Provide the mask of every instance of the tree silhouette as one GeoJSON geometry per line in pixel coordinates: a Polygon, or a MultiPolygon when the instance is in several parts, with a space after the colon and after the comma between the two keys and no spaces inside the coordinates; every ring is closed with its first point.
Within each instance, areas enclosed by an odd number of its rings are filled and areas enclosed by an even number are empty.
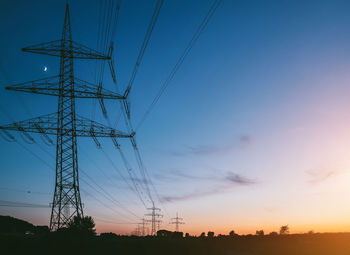
{"type": "Polygon", "coordinates": [[[232,237],[233,237],[237,234],[233,231],[235,230],[233,230],[229,232],[229,236],[232,237]]]}
{"type": "Polygon", "coordinates": [[[89,216],[82,217],[78,216],[74,216],[74,217],[68,224],[68,228],[71,232],[79,234],[88,235],[96,235],[95,226],[94,220],[89,216]]]}
{"type": "Polygon", "coordinates": [[[280,231],[280,235],[284,235],[289,234],[289,226],[287,225],[283,225],[282,227],[281,225],[280,231]]]}
{"type": "Polygon", "coordinates": [[[207,235],[209,238],[213,238],[214,236],[214,232],[210,231],[207,233],[207,235]]]}
{"type": "Polygon", "coordinates": [[[259,236],[264,236],[264,230],[256,230],[256,235],[259,236]]]}

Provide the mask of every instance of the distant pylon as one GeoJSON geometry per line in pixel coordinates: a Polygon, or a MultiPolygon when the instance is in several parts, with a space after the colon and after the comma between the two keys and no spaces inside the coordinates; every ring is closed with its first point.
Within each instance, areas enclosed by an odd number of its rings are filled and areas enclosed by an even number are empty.
{"type": "Polygon", "coordinates": [[[151,203],[153,204],[152,208],[146,208],[152,212],[148,214],[145,214],[145,216],[151,216],[151,220],[147,220],[147,222],[151,222],[151,235],[156,235],[157,231],[157,226],[159,227],[161,220],[157,219],[162,217],[164,216],[156,212],[162,210],[160,209],[155,207],[154,202],[151,203]]]}
{"type": "Polygon", "coordinates": [[[143,236],[147,235],[146,234],[146,230],[147,220],[144,218],[142,218],[142,222],[140,223],[139,224],[141,228],[140,230],[140,234],[143,236]]]}
{"type": "Polygon", "coordinates": [[[179,225],[184,224],[186,223],[183,222],[183,218],[179,218],[178,215],[178,213],[176,213],[176,217],[171,219],[172,220],[174,221],[170,222],[170,224],[174,224],[175,226],[175,231],[178,232],[179,232],[179,225]]]}

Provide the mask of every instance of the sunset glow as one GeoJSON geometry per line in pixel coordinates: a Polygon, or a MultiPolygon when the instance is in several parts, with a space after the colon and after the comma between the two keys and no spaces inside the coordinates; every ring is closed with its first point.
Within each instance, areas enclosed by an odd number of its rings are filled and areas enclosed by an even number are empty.
{"type": "MultiPolygon", "coordinates": [[[[78,138],[79,177],[84,214],[94,217],[97,233],[110,232],[129,235],[153,205],[144,190],[146,208],[131,185],[136,182],[139,187],[148,187],[156,205],[163,216],[160,228],[174,230],[174,225],[168,224],[177,214],[185,220],[180,231],[194,235],[210,231],[227,235],[232,230],[240,234],[255,234],[255,230],[276,231],[283,225],[289,225],[291,233],[322,232],[350,232],[350,28],[350,1],[223,1],[175,76],[138,130],[137,126],[209,8],[210,1],[166,1],[130,93],[131,122],[136,130],[135,138],[151,181],[143,179],[131,144],[127,139],[117,138],[132,169],[127,170],[111,139],[98,138],[103,148],[97,148],[92,138],[78,138]],[[130,177],[128,171],[133,171],[135,177],[130,177]]],[[[8,114],[0,111],[0,126],[57,111],[57,98],[5,90],[5,86],[58,74],[59,58],[25,53],[19,50],[28,45],[55,40],[61,36],[65,7],[62,1],[28,1],[4,1],[0,10],[0,28],[3,33],[0,64],[1,104],[8,114]]],[[[0,207],[0,214],[20,218],[37,225],[48,225],[55,182],[55,168],[56,146],[45,145],[39,135],[33,135],[36,143],[27,145],[20,135],[13,132],[18,142],[0,141],[1,166],[0,175],[0,200],[27,203],[48,208],[0,207]]],[[[126,1],[122,4],[115,40],[115,60],[118,89],[124,91],[129,81],[154,5],[146,1],[126,1]]],[[[77,1],[70,2],[73,39],[95,48],[98,28],[98,1],[77,1]]],[[[82,116],[126,132],[127,128],[118,102],[105,100],[109,120],[104,119],[98,99],[76,100],[76,111],[82,116]]],[[[96,82],[95,61],[74,60],[74,76],[92,82],[96,82]]],[[[107,64],[104,76],[104,88],[112,91],[116,90],[107,64]]]]}

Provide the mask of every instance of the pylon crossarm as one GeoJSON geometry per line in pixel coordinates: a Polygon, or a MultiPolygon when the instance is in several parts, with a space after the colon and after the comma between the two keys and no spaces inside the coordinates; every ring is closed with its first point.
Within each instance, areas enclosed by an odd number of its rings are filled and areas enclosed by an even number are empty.
{"type": "MultiPolygon", "coordinates": [[[[74,135],[72,128],[62,128],[61,133],[62,135],[66,135],[84,137],[91,137],[91,130],[92,128],[95,137],[107,137],[114,138],[118,137],[123,138],[129,138],[134,136],[134,133],[130,134],[126,133],[85,118],[80,116],[75,119],[76,125],[76,130],[74,135]]],[[[38,133],[42,134],[42,130],[45,130],[45,135],[57,135],[57,113],[54,113],[46,115],[2,126],[0,126],[0,130],[7,130],[25,132],[38,133]]]]}
{"type": "MultiPolygon", "coordinates": [[[[59,96],[61,91],[63,95],[70,94],[71,90],[65,89],[59,89],[59,76],[52,76],[45,78],[36,80],[17,84],[5,87],[8,90],[19,91],[29,93],[43,94],[46,95],[59,96]]],[[[125,99],[122,95],[103,88],[96,85],[80,79],[75,78],[73,96],[76,98],[81,98],[118,99],[125,99]]]]}
{"type": "Polygon", "coordinates": [[[91,127],[94,131],[94,136],[97,137],[109,137],[114,138],[118,137],[123,138],[130,138],[134,136],[134,133],[129,134],[115,129],[104,125],[99,123],[77,115],[76,124],[76,128],[77,136],[84,136],[91,137],[90,131],[91,127]]]}
{"type": "Polygon", "coordinates": [[[68,53],[64,55],[70,55],[74,58],[79,59],[91,59],[110,60],[111,57],[103,54],[93,49],[87,47],[81,44],[68,40],[57,40],[48,42],[22,48],[22,51],[27,52],[60,57],[64,53],[68,53]],[[70,45],[72,47],[66,47],[66,45],[70,45]]]}

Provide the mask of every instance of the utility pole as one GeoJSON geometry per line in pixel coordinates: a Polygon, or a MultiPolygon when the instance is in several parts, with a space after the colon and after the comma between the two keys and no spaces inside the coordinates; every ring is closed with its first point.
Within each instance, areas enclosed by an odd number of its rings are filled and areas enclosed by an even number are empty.
{"type": "Polygon", "coordinates": [[[111,61],[111,56],[103,54],[73,41],[72,37],[69,7],[67,2],[64,23],[61,39],[28,47],[21,49],[25,52],[28,52],[59,57],[60,59],[60,66],[59,75],[37,80],[6,87],[6,89],[10,90],[55,96],[58,96],[58,103],[57,112],[2,126],[0,128],[9,139],[15,139],[6,130],[21,132],[25,138],[34,141],[34,140],[28,133],[40,133],[46,141],[53,143],[48,135],[55,135],[57,139],[56,142],[56,173],[55,186],[50,221],[50,230],[55,230],[59,228],[66,227],[74,216],[78,216],[83,217],[83,208],[80,195],[78,168],[77,137],[91,137],[99,147],[98,137],[110,137],[116,145],[116,137],[132,138],[134,133],[128,134],[87,119],[76,114],[75,103],[75,98],[110,99],[125,100],[124,96],[102,88],[101,84],[97,85],[75,78],[73,66],[73,59],[91,59],[111,61]]]}
{"type": "Polygon", "coordinates": [[[174,221],[170,222],[170,224],[175,224],[175,231],[178,232],[179,232],[179,225],[184,224],[186,223],[183,222],[183,218],[179,218],[178,215],[178,213],[176,213],[176,217],[171,219],[172,220],[174,221]]]}
{"type": "Polygon", "coordinates": [[[154,202],[151,203],[153,204],[152,208],[146,208],[152,212],[148,214],[145,214],[145,216],[149,216],[152,218],[146,222],[151,222],[151,235],[156,235],[157,231],[157,225],[159,229],[159,225],[161,221],[161,220],[157,219],[162,217],[164,216],[156,212],[162,210],[160,209],[155,207],[154,202]]]}

